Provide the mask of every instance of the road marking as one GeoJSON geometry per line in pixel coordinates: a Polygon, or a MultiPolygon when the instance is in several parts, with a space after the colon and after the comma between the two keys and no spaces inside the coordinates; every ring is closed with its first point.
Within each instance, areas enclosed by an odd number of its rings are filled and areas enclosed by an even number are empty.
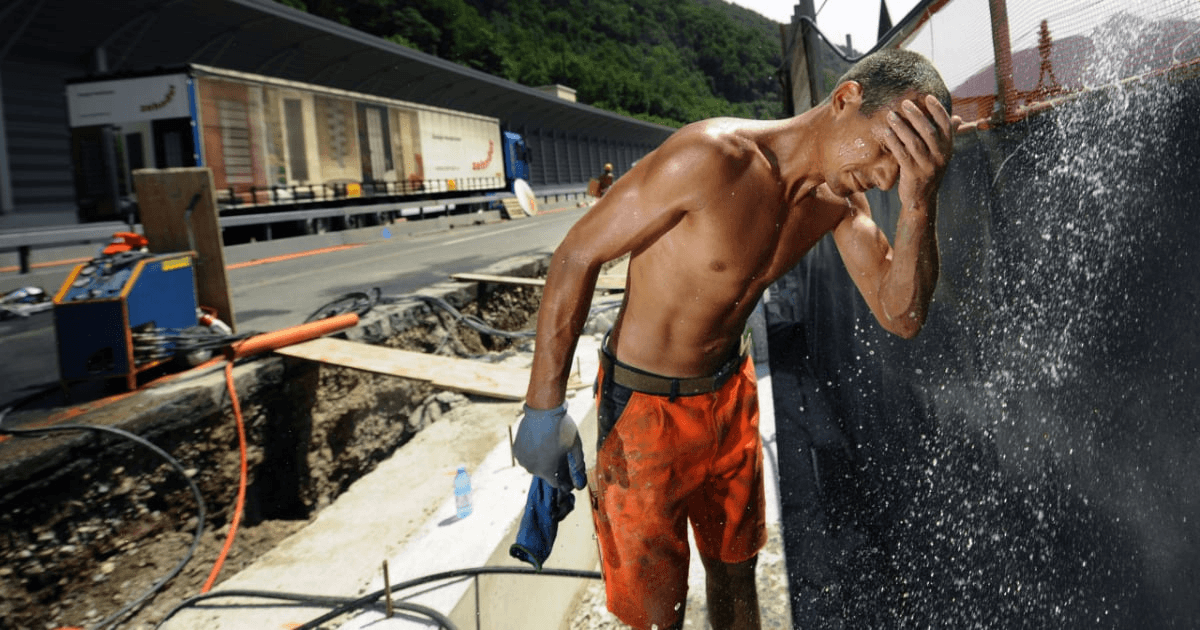
{"type": "Polygon", "coordinates": [[[508,228],[486,232],[472,236],[464,237],[443,243],[439,246],[445,246],[452,245],[479,239],[480,238],[497,235],[527,227],[526,225],[519,225],[508,228]]]}
{"type": "Polygon", "coordinates": [[[281,255],[226,265],[226,270],[233,270],[258,265],[284,261],[309,256],[361,247],[366,245],[366,243],[359,243],[355,244],[347,244],[281,255]]]}
{"type": "MultiPolygon", "coordinates": [[[[249,284],[238,284],[233,287],[233,295],[243,294],[247,291],[278,283],[301,279],[313,276],[314,270],[307,270],[297,273],[272,277],[249,284]]],[[[329,271],[351,267],[357,267],[378,259],[361,259],[336,265],[322,266],[318,271],[329,271]]],[[[424,270],[423,266],[389,269],[385,271],[394,275],[401,275],[424,270]]]]}
{"type": "MultiPolygon", "coordinates": [[[[432,243],[418,247],[412,247],[389,251],[379,255],[361,258],[339,264],[322,266],[318,271],[330,271],[340,269],[357,267],[382,261],[399,256],[403,256],[443,248],[447,246],[464,242],[501,234],[534,226],[531,222],[503,229],[489,231],[444,242],[432,243]]],[[[235,295],[243,292],[277,283],[300,279],[306,277],[311,276],[314,270],[309,270],[301,272],[269,278],[250,284],[238,284],[233,289],[235,295]]],[[[387,270],[391,275],[400,275],[423,270],[427,267],[419,266],[387,270]]]]}

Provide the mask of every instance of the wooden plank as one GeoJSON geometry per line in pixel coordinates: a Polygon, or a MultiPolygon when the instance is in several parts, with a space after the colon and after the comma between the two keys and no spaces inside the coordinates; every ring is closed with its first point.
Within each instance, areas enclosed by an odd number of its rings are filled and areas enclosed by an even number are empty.
{"type": "Polygon", "coordinates": [[[529,378],[529,370],[508,367],[476,361],[432,355],[326,337],[305,342],[277,350],[279,354],[367,371],[428,382],[440,388],[508,400],[524,400],[529,378]]]}
{"type": "MultiPolygon", "coordinates": [[[[450,275],[452,279],[470,282],[486,282],[524,286],[544,286],[545,278],[533,278],[472,273],[458,273],[450,275]]],[[[617,275],[602,275],[597,278],[596,290],[623,290],[625,286],[625,276],[617,275]]]]}
{"type": "Polygon", "coordinates": [[[168,253],[191,250],[196,252],[195,275],[199,304],[215,309],[220,319],[237,331],[225,263],[221,230],[219,225],[212,171],[204,167],[163,169],[140,169],[133,172],[134,183],[138,196],[140,216],[151,252],[168,253]],[[193,197],[200,195],[193,205],[193,197]],[[192,209],[188,217],[189,205],[192,209]]]}
{"type": "Polygon", "coordinates": [[[452,279],[469,282],[487,282],[523,286],[544,286],[545,282],[545,278],[534,278],[473,273],[459,273],[450,275],[452,279]]]}

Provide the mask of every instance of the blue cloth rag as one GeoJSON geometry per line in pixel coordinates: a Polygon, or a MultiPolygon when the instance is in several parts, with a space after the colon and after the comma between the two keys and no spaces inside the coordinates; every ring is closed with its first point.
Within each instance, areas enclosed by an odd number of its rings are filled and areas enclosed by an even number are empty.
{"type": "Polygon", "coordinates": [[[557,535],[558,523],[574,509],[575,498],[572,492],[560,490],[540,477],[534,476],[529,490],[525,510],[515,542],[510,548],[510,555],[519,560],[530,563],[537,571],[541,571],[544,563],[549,557],[557,535]]]}

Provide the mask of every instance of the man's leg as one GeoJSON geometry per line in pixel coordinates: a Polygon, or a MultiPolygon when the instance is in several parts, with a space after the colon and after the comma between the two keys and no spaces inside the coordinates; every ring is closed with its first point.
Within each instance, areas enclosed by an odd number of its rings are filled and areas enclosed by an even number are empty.
{"type": "Polygon", "coordinates": [[[729,564],[701,556],[706,570],[706,586],[709,620],[714,630],[757,630],[761,628],[755,577],[757,556],[741,563],[729,564]]]}

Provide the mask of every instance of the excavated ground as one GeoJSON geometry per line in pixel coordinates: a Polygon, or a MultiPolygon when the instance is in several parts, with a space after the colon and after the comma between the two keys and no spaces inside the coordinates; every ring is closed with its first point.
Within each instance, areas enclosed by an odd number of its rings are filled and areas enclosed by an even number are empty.
{"type": "MultiPolygon", "coordinates": [[[[195,537],[198,506],[181,474],[142,447],[104,436],[72,451],[69,463],[37,481],[11,489],[0,484],[0,630],[87,627],[110,615],[162,577],[182,559],[195,537]]],[[[278,542],[303,527],[352,484],[428,425],[457,407],[473,403],[471,398],[414,381],[276,356],[263,358],[249,386],[238,385],[247,433],[249,476],[244,515],[220,577],[232,576],[278,542]]],[[[239,457],[236,428],[226,395],[219,413],[172,424],[144,436],[178,459],[200,489],[208,510],[205,530],[191,562],[158,595],[122,624],[123,628],[152,628],[170,608],[200,591],[224,542],[238,487],[239,457]]],[[[356,331],[360,339],[399,348],[497,361],[516,352],[531,352],[532,342],[481,334],[431,307],[389,316],[389,327],[367,323],[356,331]]],[[[490,286],[457,308],[499,330],[533,330],[541,293],[540,288],[490,286]]]]}

